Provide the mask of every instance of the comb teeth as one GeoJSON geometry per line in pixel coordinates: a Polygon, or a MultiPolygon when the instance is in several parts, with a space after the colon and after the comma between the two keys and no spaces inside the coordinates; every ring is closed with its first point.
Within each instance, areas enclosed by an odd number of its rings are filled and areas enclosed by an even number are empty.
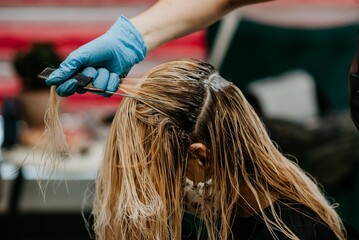
{"type": "Polygon", "coordinates": [[[42,72],[38,74],[38,78],[45,80],[47,80],[47,79],[52,72],[56,70],[54,68],[50,68],[48,67],[46,68],[42,71],[42,72]]]}

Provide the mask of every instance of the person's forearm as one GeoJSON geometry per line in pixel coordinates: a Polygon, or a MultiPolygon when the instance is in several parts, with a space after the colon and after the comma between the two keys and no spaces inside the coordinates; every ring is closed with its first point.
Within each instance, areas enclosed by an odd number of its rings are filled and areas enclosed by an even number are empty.
{"type": "Polygon", "coordinates": [[[161,0],[146,11],[131,19],[132,22],[142,35],[147,46],[147,50],[150,51],[169,41],[183,36],[201,29],[207,26],[220,18],[229,12],[241,6],[254,3],[269,1],[271,0],[161,0]]]}

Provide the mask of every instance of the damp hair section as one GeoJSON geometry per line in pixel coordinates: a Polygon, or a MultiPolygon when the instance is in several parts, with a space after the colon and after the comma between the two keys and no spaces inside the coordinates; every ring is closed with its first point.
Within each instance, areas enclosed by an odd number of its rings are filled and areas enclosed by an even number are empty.
{"type": "Polygon", "coordinates": [[[56,92],[56,86],[51,87],[46,111],[44,117],[44,132],[30,152],[26,156],[23,162],[28,161],[35,161],[34,157],[38,157],[35,164],[40,190],[44,198],[49,181],[53,177],[57,174],[57,170],[65,168],[65,162],[71,155],[60,119],[59,108],[60,99],[56,92]]]}
{"type": "Polygon", "coordinates": [[[50,94],[48,106],[47,110],[44,117],[45,128],[44,133],[44,137],[45,141],[50,142],[46,146],[47,155],[50,161],[55,163],[60,162],[69,157],[70,153],[60,119],[59,110],[59,98],[56,93],[55,86],[50,87],[50,94]]]}

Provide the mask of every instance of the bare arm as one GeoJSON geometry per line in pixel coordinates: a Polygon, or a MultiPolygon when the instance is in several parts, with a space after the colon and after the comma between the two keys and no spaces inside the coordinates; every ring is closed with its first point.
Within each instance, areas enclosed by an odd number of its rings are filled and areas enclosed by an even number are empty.
{"type": "Polygon", "coordinates": [[[57,85],[56,91],[61,96],[68,96],[77,92],[78,81],[70,77],[84,67],[88,67],[81,73],[94,78],[93,82],[95,86],[104,90],[112,92],[116,91],[119,83],[119,76],[126,76],[133,65],[143,60],[148,52],[167,42],[203,28],[215,21],[236,8],[245,5],[260,2],[271,1],[269,0],[160,0],[150,8],[129,21],[126,17],[120,16],[108,31],[104,34],[74,51],[70,54],[57,70],[50,75],[46,82],[50,85],[57,85]]]}
{"type": "Polygon", "coordinates": [[[132,22],[142,35],[147,46],[147,50],[150,51],[169,41],[199,30],[207,26],[222,17],[229,12],[241,6],[260,2],[271,1],[269,0],[161,0],[146,11],[131,19],[132,22]]]}

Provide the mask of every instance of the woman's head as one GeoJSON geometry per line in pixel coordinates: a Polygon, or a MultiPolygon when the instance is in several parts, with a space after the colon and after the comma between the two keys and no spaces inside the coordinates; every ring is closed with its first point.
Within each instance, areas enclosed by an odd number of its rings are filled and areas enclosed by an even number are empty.
{"type": "Polygon", "coordinates": [[[230,234],[230,226],[234,216],[241,207],[239,203],[247,202],[243,189],[247,189],[255,203],[248,203],[245,209],[251,208],[257,210],[268,226],[292,234],[281,222],[272,208],[274,217],[268,217],[263,211],[263,202],[272,202],[284,196],[318,210],[321,218],[328,223],[337,221],[335,213],[326,203],[316,186],[295,164],[285,158],[272,143],[262,123],[241,92],[236,86],[222,78],[211,65],[197,60],[186,59],[167,62],[152,69],[135,85],[123,84],[121,88],[127,93],[135,96],[156,100],[150,101],[133,98],[124,99],[115,116],[106,148],[104,160],[98,174],[94,207],[95,229],[98,239],[180,239],[182,217],[185,205],[189,210],[196,211],[205,223],[210,238],[226,239],[230,234]],[[200,196],[195,196],[196,190],[200,196]]]}

